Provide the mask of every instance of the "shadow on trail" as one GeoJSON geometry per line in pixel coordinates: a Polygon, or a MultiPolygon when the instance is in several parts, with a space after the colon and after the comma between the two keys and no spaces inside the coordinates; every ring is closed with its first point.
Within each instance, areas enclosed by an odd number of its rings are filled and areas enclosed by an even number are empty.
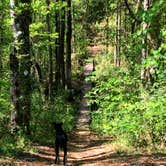
{"type": "Polygon", "coordinates": [[[110,142],[110,140],[106,139],[97,139],[95,135],[91,135],[91,134],[90,130],[79,130],[81,131],[76,131],[76,132],[71,134],[69,137],[70,141],[69,139],[68,147],[69,153],[74,152],[86,151],[98,148],[100,146],[104,143],[110,142]]]}
{"type": "Polygon", "coordinates": [[[16,154],[18,155],[14,158],[17,160],[19,160],[23,162],[24,160],[25,164],[27,162],[34,162],[33,166],[34,165],[35,165],[36,160],[37,162],[46,163],[48,165],[50,165],[54,163],[55,153],[51,150],[43,150],[39,149],[36,153],[24,153],[16,154]]]}
{"type": "Polygon", "coordinates": [[[87,165],[102,166],[106,165],[107,166],[141,166],[165,166],[166,164],[166,154],[162,154],[144,155],[139,154],[133,155],[129,155],[114,153],[113,154],[111,150],[110,152],[102,153],[95,155],[90,155],[87,157],[83,157],[79,159],[77,158],[71,157],[68,162],[70,166],[71,165],[74,166],[83,165],[87,165]]]}
{"type": "MultiPolygon", "coordinates": [[[[73,145],[69,144],[69,148],[67,164],[69,166],[166,166],[166,154],[158,153],[149,155],[147,154],[135,154],[131,155],[121,154],[113,152],[110,145],[103,145],[104,140],[98,140],[92,142],[84,147],[83,148],[77,147],[79,145],[73,145]]],[[[29,166],[48,166],[55,165],[54,163],[54,159],[55,155],[53,147],[37,146],[38,150],[37,152],[33,154],[25,153],[18,154],[15,161],[10,163],[9,166],[16,166],[14,165],[20,166],[23,164],[29,166]]],[[[62,161],[61,163],[56,165],[62,165],[62,161]]],[[[62,160],[62,153],[60,156],[62,160]]]]}
{"type": "Polygon", "coordinates": [[[86,133],[81,135],[79,134],[75,134],[70,138],[74,140],[70,140],[69,144],[68,165],[75,166],[126,166],[166,166],[166,154],[159,153],[149,154],[133,154],[129,155],[122,153],[115,153],[112,148],[111,143],[110,145],[110,140],[106,139],[102,139],[102,141],[100,138],[96,139],[94,135],[88,134],[92,137],[88,137],[87,131],[84,132],[86,133]]]}

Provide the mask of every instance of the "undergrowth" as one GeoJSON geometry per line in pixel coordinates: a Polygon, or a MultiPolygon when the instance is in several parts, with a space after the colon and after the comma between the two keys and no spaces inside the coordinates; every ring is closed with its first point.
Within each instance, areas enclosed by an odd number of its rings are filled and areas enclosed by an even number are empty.
{"type": "MultiPolygon", "coordinates": [[[[42,96],[38,93],[33,93],[32,98],[31,112],[31,116],[30,127],[31,135],[26,135],[21,129],[16,132],[15,134],[11,134],[10,131],[10,104],[9,102],[5,102],[0,104],[0,108],[1,108],[5,109],[0,113],[0,155],[2,156],[6,156],[10,157],[15,156],[18,154],[26,152],[31,152],[35,150],[34,146],[34,143],[47,145],[54,146],[55,137],[55,133],[52,122],[63,122],[63,127],[66,132],[70,132],[74,127],[75,123],[75,116],[77,109],[77,104],[73,102],[74,103],[67,102],[67,97],[68,93],[64,91],[62,91],[58,93],[57,94],[52,101],[47,102],[41,99],[42,96]],[[6,110],[9,109],[8,111],[6,110]]],[[[5,99],[3,100],[8,101],[6,97],[5,99]]],[[[1,96],[1,100],[3,99],[1,96]]]]}
{"type": "Polygon", "coordinates": [[[166,91],[166,87],[160,79],[158,82],[158,88],[152,86],[149,90],[144,89],[141,85],[140,77],[138,72],[133,75],[128,69],[124,67],[118,68],[108,64],[102,69],[106,72],[101,72],[102,68],[102,61],[99,66],[96,67],[96,70],[91,77],[91,81],[95,83],[95,85],[91,91],[87,95],[89,98],[89,105],[93,106],[93,109],[91,113],[91,128],[96,131],[102,136],[106,135],[110,135],[116,145],[119,145],[120,152],[123,148],[120,147],[130,147],[143,149],[147,149],[153,151],[160,151],[165,150],[166,136],[165,138],[166,128],[166,91]],[[125,141],[125,146],[122,145],[125,141]]]}

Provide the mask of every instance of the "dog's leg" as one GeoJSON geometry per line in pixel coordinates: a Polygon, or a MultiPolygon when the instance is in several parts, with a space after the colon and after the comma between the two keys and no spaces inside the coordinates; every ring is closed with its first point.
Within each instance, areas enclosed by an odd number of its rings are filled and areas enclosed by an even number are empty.
{"type": "Polygon", "coordinates": [[[55,150],[56,154],[55,161],[55,165],[58,161],[59,163],[59,146],[56,144],[55,150]]]}
{"type": "Polygon", "coordinates": [[[64,166],[66,166],[67,158],[67,144],[65,148],[64,146],[64,156],[63,160],[64,166]]]}

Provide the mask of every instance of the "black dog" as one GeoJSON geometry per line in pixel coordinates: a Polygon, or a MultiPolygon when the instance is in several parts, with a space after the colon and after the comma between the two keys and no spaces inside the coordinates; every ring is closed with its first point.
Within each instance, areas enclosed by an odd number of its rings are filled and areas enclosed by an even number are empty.
{"type": "Polygon", "coordinates": [[[56,157],[55,158],[55,165],[59,160],[59,149],[62,148],[64,152],[64,156],[63,161],[64,165],[66,165],[67,155],[67,142],[68,140],[66,132],[62,129],[62,127],[63,123],[52,123],[54,124],[54,128],[56,133],[55,148],[56,157]]]}

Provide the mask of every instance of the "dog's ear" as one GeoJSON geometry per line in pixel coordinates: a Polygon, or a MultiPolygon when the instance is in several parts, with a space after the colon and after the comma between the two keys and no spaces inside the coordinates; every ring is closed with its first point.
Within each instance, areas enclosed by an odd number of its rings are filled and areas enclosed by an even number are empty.
{"type": "Polygon", "coordinates": [[[63,123],[61,122],[56,123],[58,122],[56,122],[54,122],[52,123],[55,128],[59,128],[62,127],[63,123]]]}
{"type": "Polygon", "coordinates": [[[60,126],[64,125],[63,124],[62,122],[56,122],[53,124],[60,126]]]}
{"type": "Polygon", "coordinates": [[[58,124],[62,126],[64,124],[61,122],[58,124]]]}

